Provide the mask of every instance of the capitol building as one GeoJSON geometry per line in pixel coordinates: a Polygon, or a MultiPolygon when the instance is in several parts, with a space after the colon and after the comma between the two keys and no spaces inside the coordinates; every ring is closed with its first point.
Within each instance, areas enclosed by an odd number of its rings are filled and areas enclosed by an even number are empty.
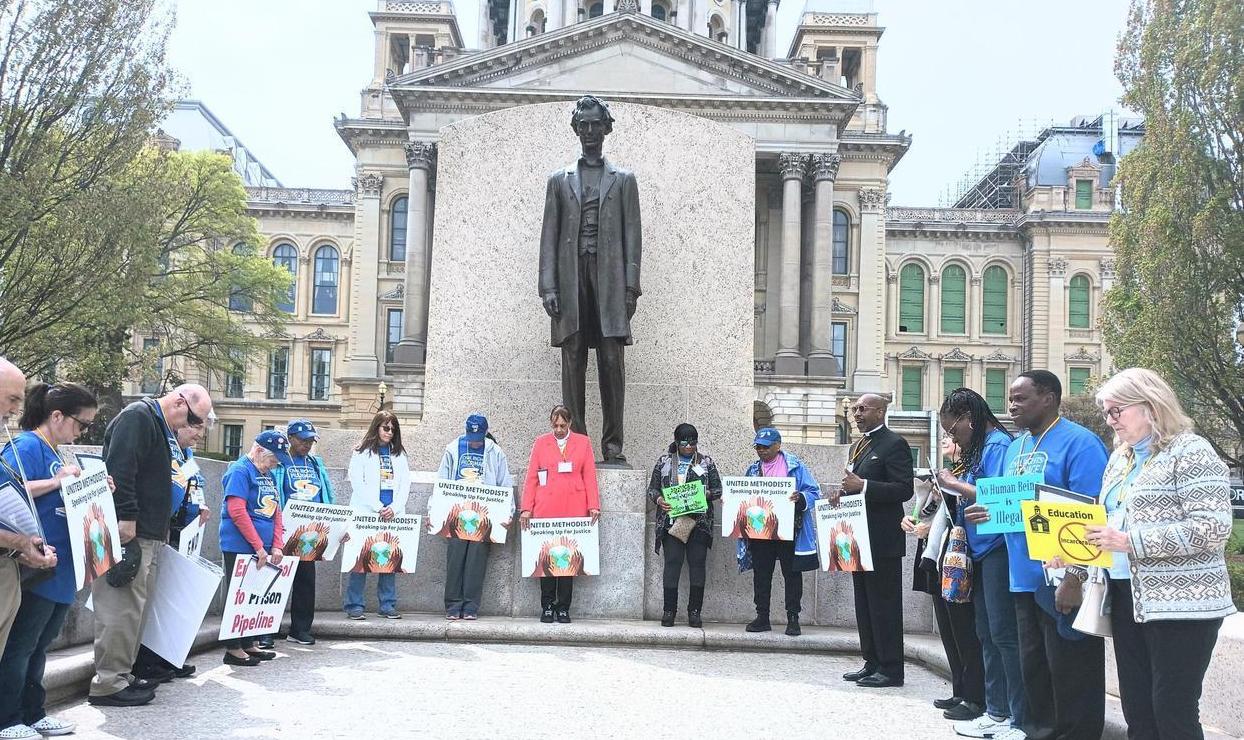
{"type": "MultiPolygon", "coordinates": [[[[361,428],[382,403],[405,420],[423,415],[430,293],[438,202],[438,131],[460,120],[528,104],[572,101],[583,94],[692,114],[737,130],[754,141],[754,411],[757,421],[776,425],[790,442],[836,443],[848,440],[845,407],[862,392],[892,394],[890,425],[906,436],[923,467],[939,433],[935,411],[948,390],[965,385],[978,390],[1003,414],[1008,385],[1023,369],[1048,368],[1075,394],[1112,366],[1099,326],[1099,306],[1115,275],[1106,227],[1116,202],[1111,183],[1118,158],[1140,143],[1143,126],[1109,116],[1076,118],[1017,143],[950,207],[891,204],[886,182],[913,143],[910,135],[890,131],[877,66],[884,30],[869,3],[807,0],[789,48],[777,46],[775,0],[483,0],[477,38],[463,39],[451,0],[380,0],[370,16],[375,30],[374,64],[356,115],[328,121],[355,157],[354,190],[309,189],[278,181],[202,103],[183,100],[164,130],[184,147],[228,150],[248,187],[249,207],[266,241],[257,246],[292,275],[286,336],[268,357],[252,357],[227,374],[200,372],[177,357],[127,389],[132,397],[158,391],[158,377],[169,370],[209,386],[219,420],[205,446],[210,452],[236,455],[259,430],[303,416],[326,428],[361,428]]],[[[136,348],[159,346],[158,336],[136,336],[136,348]]],[[[713,218],[688,207],[687,218],[713,218]]]]}

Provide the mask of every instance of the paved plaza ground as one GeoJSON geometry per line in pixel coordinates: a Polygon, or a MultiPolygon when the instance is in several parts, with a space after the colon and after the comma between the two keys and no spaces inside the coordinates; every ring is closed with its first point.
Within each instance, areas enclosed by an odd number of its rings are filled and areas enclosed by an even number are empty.
{"type": "Polygon", "coordinates": [[[194,678],[162,685],[153,704],[138,708],[94,708],[83,700],[54,710],[60,717],[78,723],[77,738],[489,738],[686,738],[709,737],[754,738],[946,738],[955,736],[929,700],[950,694],[947,682],[921,666],[908,665],[905,688],[866,691],[841,681],[840,675],[860,664],[854,656],[613,647],[345,640],[324,640],[309,648],[278,642],[278,659],[257,668],[224,667],[216,650],[193,657],[200,670],[194,678]]]}

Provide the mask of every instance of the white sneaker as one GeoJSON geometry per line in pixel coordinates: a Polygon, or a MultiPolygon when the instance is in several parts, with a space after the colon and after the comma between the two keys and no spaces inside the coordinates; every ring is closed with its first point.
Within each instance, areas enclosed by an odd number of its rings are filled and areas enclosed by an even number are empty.
{"type": "Polygon", "coordinates": [[[51,716],[47,716],[32,725],[32,729],[45,736],[52,736],[65,735],[74,732],[75,724],[57,719],[51,716]]]}
{"type": "Polygon", "coordinates": [[[986,713],[977,719],[955,722],[952,727],[957,735],[974,738],[999,738],[1003,733],[1011,730],[1009,719],[997,720],[986,713]]]}
{"type": "Polygon", "coordinates": [[[40,733],[31,727],[24,724],[18,724],[0,730],[0,739],[7,740],[23,740],[41,738],[40,733]]]}
{"type": "Polygon", "coordinates": [[[1001,733],[994,736],[993,740],[1026,740],[1027,737],[1025,732],[1019,728],[1015,727],[1011,727],[1011,728],[1001,733]]]}

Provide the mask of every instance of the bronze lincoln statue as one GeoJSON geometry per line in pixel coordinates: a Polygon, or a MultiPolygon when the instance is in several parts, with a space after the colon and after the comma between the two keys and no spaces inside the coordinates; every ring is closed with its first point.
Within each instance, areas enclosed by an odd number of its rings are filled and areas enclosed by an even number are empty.
{"type": "Polygon", "coordinates": [[[571,412],[573,430],[585,434],[585,377],[589,347],[596,349],[603,420],[601,443],[602,465],[627,466],[622,448],[625,387],[624,347],[632,342],[630,322],[640,297],[641,223],[637,184],[633,173],[616,167],[602,156],[604,138],[612,131],[613,119],[606,103],[591,95],[578,99],[570,123],[581,143],[581,154],[577,161],[549,175],[539,256],[539,292],[551,321],[551,345],[562,349],[562,400],[571,412]]]}

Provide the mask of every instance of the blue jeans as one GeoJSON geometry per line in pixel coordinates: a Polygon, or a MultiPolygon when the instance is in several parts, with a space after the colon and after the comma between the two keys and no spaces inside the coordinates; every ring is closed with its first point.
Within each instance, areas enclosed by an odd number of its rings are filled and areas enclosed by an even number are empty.
{"type": "Polygon", "coordinates": [[[985,670],[986,712],[995,718],[1009,717],[1013,726],[1020,727],[1024,724],[1027,708],[1019,655],[1018,632],[1014,598],[1009,589],[1008,553],[1005,545],[1001,545],[981,559],[975,561],[974,601],[977,634],[981,644],[985,670]]]}
{"type": "Polygon", "coordinates": [[[45,717],[44,705],[46,694],[43,685],[47,649],[60,632],[71,605],[57,603],[27,591],[22,593],[22,600],[0,662],[0,729],[22,724],[31,725],[45,717]]]}
{"type": "MultiPolygon", "coordinates": [[[[347,613],[358,613],[364,611],[364,594],[366,573],[350,573],[349,575],[343,607],[347,613]]],[[[377,574],[377,591],[380,613],[392,612],[396,611],[397,599],[396,579],[395,574],[389,573],[377,574]]]]}

